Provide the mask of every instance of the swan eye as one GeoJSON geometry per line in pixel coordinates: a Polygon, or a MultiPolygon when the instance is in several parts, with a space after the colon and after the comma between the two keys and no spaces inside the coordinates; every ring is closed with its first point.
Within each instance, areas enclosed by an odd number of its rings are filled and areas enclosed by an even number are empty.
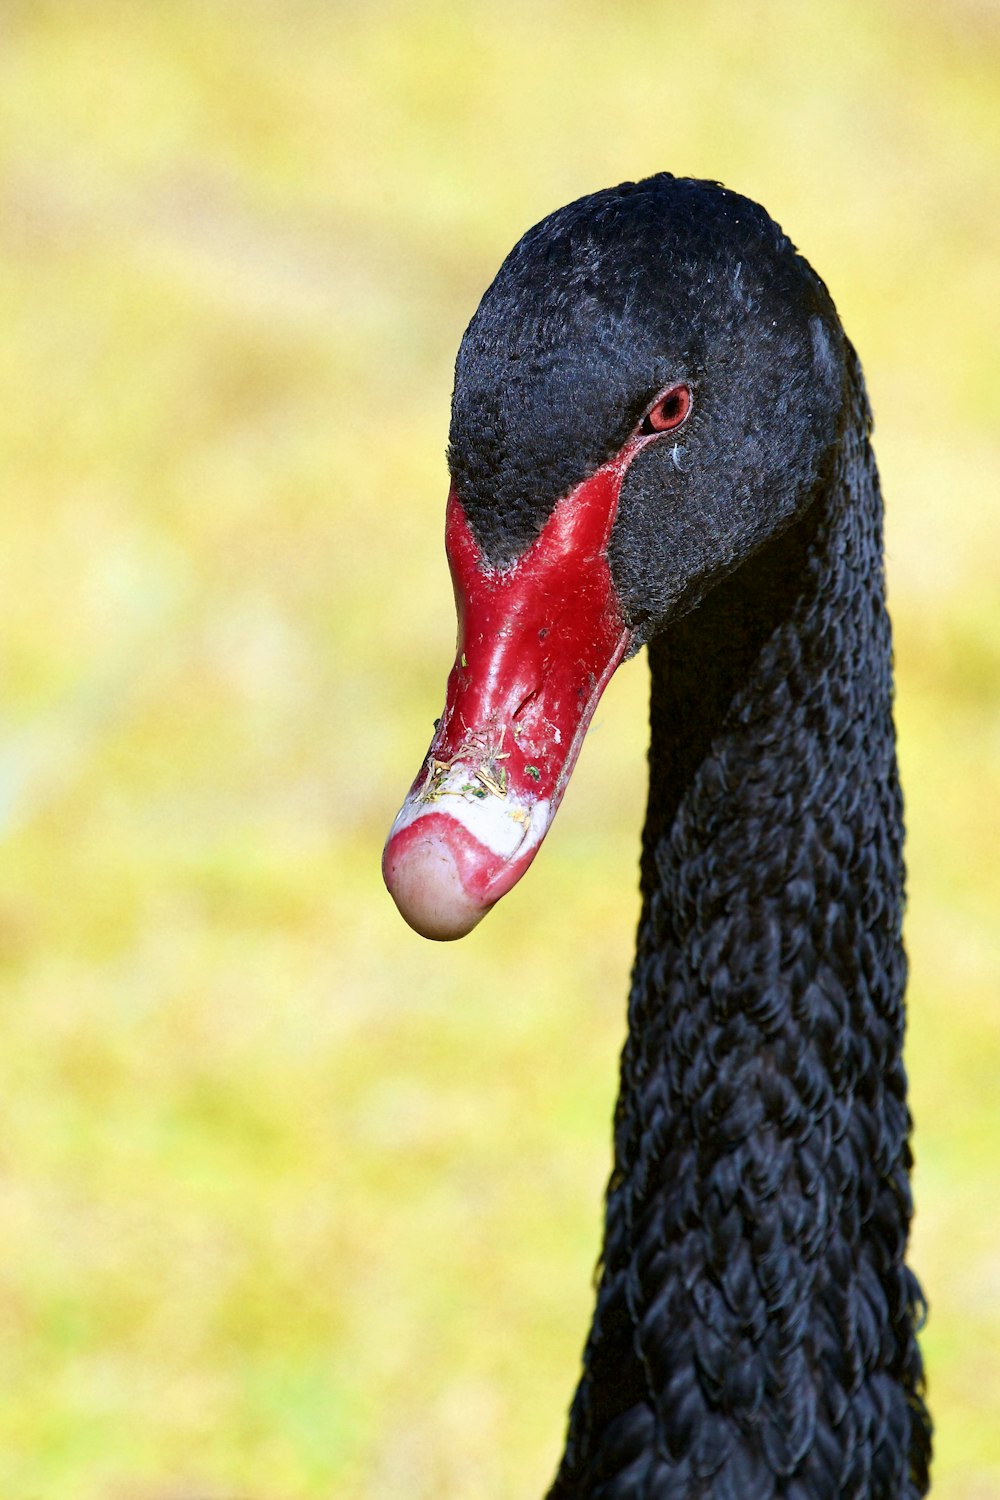
{"type": "Polygon", "coordinates": [[[692,394],[689,385],[681,383],[670,387],[659,396],[642,421],[641,430],[644,435],[672,430],[680,426],[688,417],[692,404],[692,394]]]}

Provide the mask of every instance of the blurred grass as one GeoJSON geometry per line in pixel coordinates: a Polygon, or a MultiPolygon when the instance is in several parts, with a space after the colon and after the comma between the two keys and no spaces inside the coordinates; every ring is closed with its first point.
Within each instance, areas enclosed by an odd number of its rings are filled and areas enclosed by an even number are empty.
{"type": "Polygon", "coordinates": [[[919,1210],[912,1256],[933,1305],[924,1340],[937,1425],[937,1494],[957,1500],[1000,1496],[1000,1217],[998,1213],[1000,650],[996,325],[1000,13],[989,3],[722,6],[358,4],[6,2],[0,22],[0,451],[5,494],[0,580],[4,720],[0,751],[0,1071],[0,1496],[119,1500],[243,1494],[257,1500],[540,1495],[554,1464],[587,1320],[636,903],[635,864],[644,788],[644,666],[613,683],[556,831],[531,876],[463,946],[421,945],[397,920],[377,876],[382,835],[426,745],[454,638],[441,541],[451,360],[479,293],[520,231],[577,193],[661,168],[719,178],[766,203],[828,280],[869,373],[889,515],[890,582],[898,645],[898,714],[909,817],[912,1078],[919,1210]]]}

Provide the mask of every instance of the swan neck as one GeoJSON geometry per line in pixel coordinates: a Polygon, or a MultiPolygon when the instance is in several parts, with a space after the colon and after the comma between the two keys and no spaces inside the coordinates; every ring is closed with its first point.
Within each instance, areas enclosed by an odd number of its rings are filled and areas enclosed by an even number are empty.
{"type": "Polygon", "coordinates": [[[835,471],[800,521],[761,551],[653,644],[649,807],[642,853],[643,904],[622,1067],[598,1304],[553,1500],[666,1495],[866,1495],[872,1500],[910,1500],[926,1490],[930,1440],[915,1333],[923,1304],[904,1259],[911,1210],[909,1126],[903,1065],[902,820],[892,717],[891,636],[884,603],[881,502],[862,412],[857,421],[840,443],[835,471]]]}

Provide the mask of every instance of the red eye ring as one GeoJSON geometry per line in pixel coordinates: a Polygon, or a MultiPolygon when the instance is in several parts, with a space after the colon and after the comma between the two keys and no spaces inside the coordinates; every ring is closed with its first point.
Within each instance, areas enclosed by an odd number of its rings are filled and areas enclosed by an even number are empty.
{"type": "Polygon", "coordinates": [[[679,383],[669,387],[661,393],[643,419],[641,425],[641,432],[646,435],[673,430],[680,426],[689,415],[693,402],[691,388],[685,383],[679,383]]]}

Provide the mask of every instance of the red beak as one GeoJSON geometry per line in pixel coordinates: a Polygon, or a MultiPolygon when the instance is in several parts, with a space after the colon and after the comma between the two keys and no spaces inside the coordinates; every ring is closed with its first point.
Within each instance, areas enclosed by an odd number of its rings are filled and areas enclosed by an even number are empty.
{"type": "Polygon", "coordinates": [[[607,562],[607,546],[627,466],[648,439],[637,435],[612,459],[557,503],[541,534],[511,566],[494,572],[484,563],[454,487],[447,503],[446,543],[458,613],[458,643],[444,710],[422,767],[390,831],[383,857],[383,877],[402,915],[415,930],[428,938],[453,939],[466,934],[528,868],[555,815],[602,691],[631,644],[607,562]]]}

